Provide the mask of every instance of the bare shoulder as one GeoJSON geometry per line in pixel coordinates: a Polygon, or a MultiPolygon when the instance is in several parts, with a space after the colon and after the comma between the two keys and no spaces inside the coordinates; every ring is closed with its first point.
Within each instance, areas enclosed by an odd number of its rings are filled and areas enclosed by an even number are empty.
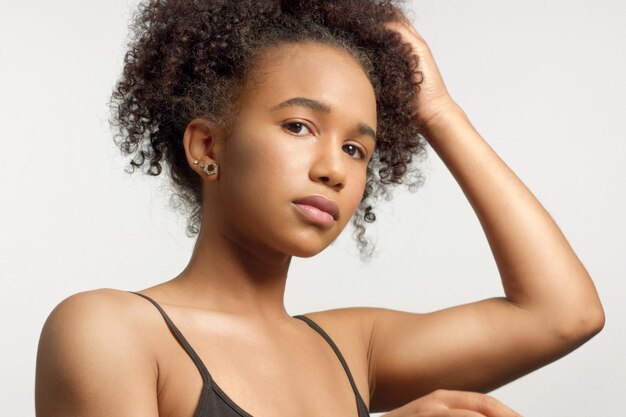
{"type": "Polygon", "coordinates": [[[155,360],[142,336],[137,324],[145,310],[138,297],[127,292],[111,289],[99,289],[74,294],[61,301],[50,313],[41,331],[37,355],[35,394],[37,415],[53,416],[70,415],[87,415],[94,416],[117,415],[155,416],[158,412],[156,393],[157,370],[155,360]]]}
{"type": "Polygon", "coordinates": [[[107,314],[126,313],[129,311],[121,311],[136,308],[140,308],[141,303],[133,303],[138,297],[128,292],[109,288],[101,288],[77,293],[69,296],[61,301],[52,311],[48,319],[54,318],[58,314],[69,314],[78,312],[83,313],[97,312],[107,314]]]}
{"type": "Polygon", "coordinates": [[[369,340],[372,326],[376,318],[384,309],[373,307],[344,307],[327,310],[310,312],[303,314],[314,321],[324,329],[336,333],[346,334],[361,340],[369,340]]]}
{"type": "Polygon", "coordinates": [[[105,337],[112,335],[124,336],[124,340],[117,340],[116,346],[122,345],[128,348],[133,348],[133,342],[138,348],[146,345],[139,342],[144,339],[137,333],[145,319],[152,311],[147,309],[145,301],[139,297],[126,291],[107,288],[101,288],[77,293],[69,296],[60,302],[49,315],[42,329],[42,337],[53,337],[58,341],[63,341],[67,338],[76,338],[83,334],[88,334],[92,336],[105,337]]]}
{"type": "Polygon", "coordinates": [[[369,406],[376,382],[372,370],[371,356],[372,352],[372,329],[377,316],[383,309],[372,307],[346,307],[320,311],[316,311],[303,314],[321,327],[334,341],[343,355],[351,371],[358,389],[365,402],[369,406]]]}

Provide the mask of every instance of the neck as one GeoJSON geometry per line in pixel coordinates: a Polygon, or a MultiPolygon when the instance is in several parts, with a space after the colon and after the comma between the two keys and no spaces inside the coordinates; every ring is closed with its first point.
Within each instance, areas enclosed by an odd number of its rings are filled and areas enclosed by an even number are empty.
{"type": "Polygon", "coordinates": [[[245,247],[214,230],[210,233],[201,230],[190,261],[184,271],[169,283],[173,291],[195,306],[244,316],[256,321],[274,321],[291,319],[284,306],[284,295],[291,256],[283,253],[269,253],[258,248],[245,247]]]}

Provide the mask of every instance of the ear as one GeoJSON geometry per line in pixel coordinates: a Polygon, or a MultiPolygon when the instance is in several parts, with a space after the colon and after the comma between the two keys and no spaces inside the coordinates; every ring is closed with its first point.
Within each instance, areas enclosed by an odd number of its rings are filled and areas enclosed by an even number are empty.
{"type": "Polygon", "coordinates": [[[188,164],[195,170],[199,172],[199,167],[193,163],[196,159],[205,162],[215,162],[219,163],[221,149],[223,148],[224,133],[224,129],[216,123],[201,118],[197,118],[190,121],[185,130],[183,137],[183,142],[188,164]]]}

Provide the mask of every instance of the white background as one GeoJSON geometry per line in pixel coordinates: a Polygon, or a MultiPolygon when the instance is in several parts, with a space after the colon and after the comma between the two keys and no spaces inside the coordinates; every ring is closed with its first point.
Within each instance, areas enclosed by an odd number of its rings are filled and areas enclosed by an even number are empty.
{"type": "MultiPolygon", "coordinates": [[[[111,139],[106,102],[120,72],[129,15],[136,3],[123,0],[0,1],[0,211],[0,347],[0,416],[34,416],[34,373],[38,337],[47,315],[61,300],[76,292],[105,287],[135,291],[169,279],[183,270],[194,242],[183,234],[184,222],[167,207],[169,191],[158,179],[124,173],[125,163],[111,139]]],[[[626,151],[624,127],[626,116],[626,3],[619,1],[430,1],[412,1],[412,21],[429,43],[452,95],[468,114],[476,128],[546,206],[593,277],[604,304],[608,323],[600,334],[572,354],[492,393],[525,416],[620,417],[626,408],[626,287],[625,188],[626,151]]],[[[502,294],[497,270],[478,221],[455,181],[432,150],[425,166],[427,183],[415,194],[399,189],[393,200],[379,205],[377,222],[367,232],[378,239],[379,255],[367,266],[359,262],[350,229],[325,252],[311,259],[294,259],[287,286],[286,303],[290,314],[344,306],[380,306],[419,313],[502,294]]]]}

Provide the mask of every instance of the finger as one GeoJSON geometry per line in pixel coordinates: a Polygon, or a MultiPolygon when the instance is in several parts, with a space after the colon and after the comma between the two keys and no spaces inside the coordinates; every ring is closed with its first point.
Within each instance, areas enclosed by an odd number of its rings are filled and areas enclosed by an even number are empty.
{"type": "Polygon", "coordinates": [[[405,14],[400,11],[397,11],[394,17],[395,17],[395,19],[391,21],[398,24],[401,26],[406,29],[418,38],[423,40],[422,36],[418,33],[413,24],[405,14]]]}
{"type": "Polygon", "coordinates": [[[420,35],[417,32],[412,26],[407,26],[407,25],[397,21],[391,21],[389,22],[385,22],[384,25],[387,29],[391,30],[400,34],[404,41],[410,43],[414,42],[424,46],[428,47],[426,42],[424,38],[420,35]]]}
{"type": "Polygon", "coordinates": [[[442,413],[440,417],[488,417],[476,411],[468,410],[450,409],[452,410],[447,410],[442,413]]]}
{"type": "Polygon", "coordinates": [[[495,398],[488,395],[473,392],[457,391],[444,391],[435,393],[442,398],[442,401],[452,409],[468,410],[480,413],[487,417],[521,417],[521,415],[505,405],[495,398]]]}

